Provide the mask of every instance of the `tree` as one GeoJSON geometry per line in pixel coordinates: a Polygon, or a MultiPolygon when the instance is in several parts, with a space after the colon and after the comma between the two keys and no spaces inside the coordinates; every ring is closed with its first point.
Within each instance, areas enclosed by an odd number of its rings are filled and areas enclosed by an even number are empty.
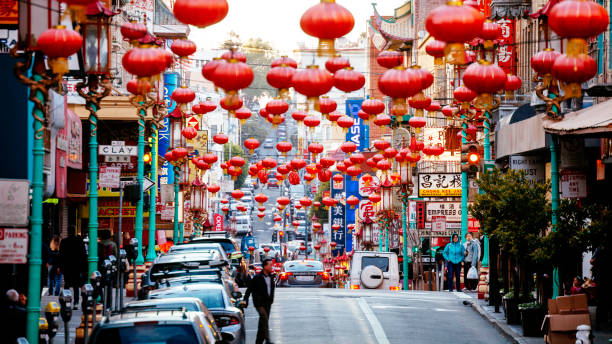
{"type": "MultiPolygon", "coordinates": [[[[318,210],[314,210],[314,206],[309,210],[308,216],[311,217],[314,215],[318,218],[320,223],[328,223],[328,210],[325,209],[323,205],[321,205],[318,210]]],[[[323,197],[323,191],[329,191],[331,185],[329,181],[320,183],[316,194],[314,198],[313,202],[316,201],[321,202],[323,197]]]]}
{"type": "MultiPolygon", "coordinates": [[[[508,170],[505,174],[498,170],[488,173],[482,173],[476,183],[484,193],[476,195],[473,205],[468,208],[471,214],[480,221],[484,228],[484,232],[491,240],[491,246],[499,245],[501,251],[509,256],[514,264],[514,296],[516,306],[521,295],[527,297],[531,280],[531,274],[534,270],[533,260],[531,254],[540,247],[542,239],[549,225],[550,213],[550,205],[546,197],[550,184],[533,182],[527,179],[524,171],[508,170]]],[[[507,260],[502,259],[502,263],[507,264],[507,260]]],[[[507,276],[503,281],[508,281],[507,276]]],[[[494,246],[491,252],[495,252],[494,246]]],[[[495,254],[490,255],[496,258],[495,254]]],[[[495,260],[492,264],[496,264],[495,260]]]]}
{"type": "Polygon", "coordinates": [[[265,97],[269,97],[276,94],[276,90],[267,84],[266,75],[270,68],[271,63],[277,54],[270,43],[260,38],[250,38],[245,41],[241,39],[237,33],[232,31],[228,33],[228,39],[222,43],[221,48],[230,50],[231,49],[240,50],[247,56],[247,63],[252,69],[254,73],[254,79],[252,84],[246,89],[242,90],[242,94],[246,96],[244,104],[247,108],[253,108],[260,98],[265,97]]]}
{"type": "MultiPolygon", "coordinates": [[[[246,160],[249,158],[245,154],[241,146],[236,145],[232,143],[228,143],[224,145],[224,161],[227,162],[230,158],[236,156],[240,156],[246,160]],[[231,146],[231,157],[230,154],[230,144],[231,146]]],[[[247,175],[248,175],[248,164],[242,165],[242,175],[238,176],[234,183],[234,188],[237,189],[241,188],[243,185],[247,175]]]]}

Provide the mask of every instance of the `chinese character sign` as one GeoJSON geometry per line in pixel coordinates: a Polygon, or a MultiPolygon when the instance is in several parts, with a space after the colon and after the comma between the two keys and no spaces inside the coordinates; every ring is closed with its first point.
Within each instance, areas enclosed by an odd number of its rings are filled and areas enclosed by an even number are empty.
{"type": "Polygon", "coordinates": [[[461,197],[461,177],[460,173],[423,173],[419,175],[419,197],[461,197]]]}
{"type": "Polygon", "coordinates": [[[501,37],[499,41],[499,46],[497,51],[498,57],[498,65],[507,73],[514,73],[515,65],[515,50],[514,45],[515,41],[514,34],[515,28],[515,24],[514,19],[501,19],[496,21],[501,27],[501,37]]]}

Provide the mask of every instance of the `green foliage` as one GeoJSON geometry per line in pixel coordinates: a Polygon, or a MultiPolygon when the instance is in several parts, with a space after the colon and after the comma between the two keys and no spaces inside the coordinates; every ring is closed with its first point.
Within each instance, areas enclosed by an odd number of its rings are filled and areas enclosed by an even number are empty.
{"type": "MultiPolygon", "coordinates": [[[[307,216],[312,217],[314,214],[318,218],[320,223],[328,223],[328,210],[325,210],[322,204],[316,212],[312,206],[307,216]]],[[[321,202],[323,195],[323,191],[329,191],[331,186],[330,181],[327,182],[319,183],[317,192],[314,198],[313,202],[316,201],[321,202]]]]}
{"type": "Polygon", "coordinates": [[[559,208],[557,212],[558,220],[557,228],[543,238],[541,247],[535,250],[532,255],[539,263],[554,264],[560,267],[571,267],[578,259],[587,248],[588,244],[584,234],[589,216],[589,209],[581,206],[576,200],[562,200],[559,208]]]}
{"type": "Polygon", "coordinates": [[[522,260],[529,258],[529,254],[539,247],[543,235],[548,227],[550,218],[550,205],[546,198],[546,194],[550,187],[549,183],[535,183],[526,179],[524,171],[516,171],[512,170],[502,173],[497,169],[489,173],[483,173],[477,181],[478,185],[485,193],[477,195],[473,204],[469,209],[472,215],[482,223],[485,229],[484,231],[489,237],[497,239],[501,248],[516,258],[522,260]]]}
{"type": "Polygon", "coordinates": [[[244,105],[248,108],[252,108],[260,97],[276,95],[276,90],[267,84],[266,75],[270,68],[270,63],[274,60],[277,53],[273,48],[270,43],[259,38],[250,38],[245,41],[241,39],[237,33],[232,31],[228,33],[229,38],[221,44],[221,49],[235,49],[244,53],[247,58],[247,63],[252,69],[254,73],[254,82],[246,89],[242,90],[242,94],[246,95],[246,100],[244,105]]]}
{"type": "Polygon", "coordinates": [[[252,137],[258,140],[262,145],[268,134],[268,129],[265,121],[258,115],[255,114],[243,124],[241,128],[241,142],[243,142],[247,139],[252,137]]]}
{"type": "MultiPolygon", "coordinates": [[[[224,145],[224,158],[225,156],[224,162],[227,162],[230,158],[235,156],[239,156],[243,158],[248,161],[248,157],[244,152],[241,146],[236,145],[232,143],[228,143],[224,145]],[[231,146],[231,157],[230,154],[230,144],[231,146]]],[[[242,173],[234,182],[234,189],[238,189],[242,187],[246,178],[248,175],[248,163],[242,166],[242,173]]]]}
{"type": "Polygon", "coordinates": [[[597,204],[587,208],[588,215],[591,221],[589,225],[581,231],[577,236],[578,237],[577,241],[584,245],[585,249],[590,250],[594,250],[597,248],[605,248],[609,249],[612,248],[612,206],[597,204]]]}
{"type": "Polygon", "coordinates": [[[528,303],[522,303],[518,305],[519,310],[538,309],[543,309],[547,308],[543,304],[535,302],[530,302],[528,303]]]}

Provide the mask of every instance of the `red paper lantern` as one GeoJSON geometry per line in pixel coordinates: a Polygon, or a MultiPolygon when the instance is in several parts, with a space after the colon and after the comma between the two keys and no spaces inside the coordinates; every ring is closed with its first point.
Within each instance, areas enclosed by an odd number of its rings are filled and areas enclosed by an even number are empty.
{"type": "Polygon", "coordinates": [[[388,159],[394,159],[398,152],[395,148],[391,147],[388,148],[383,151],[383,156],[388,159]]]}
{"type": "Polygon", "coordinates": [[[223,59],[229,62],[230,60],[234,60],[245,63],[247,62],[247,58],[245,54],[239,51],[234,51],[230,50],[225,52],[221,55],[222,60],[223,59]]]}
{"type": "Polygon", "coordinates": [[[321,182],[325,182],[329,181],[332,177],[332,172],[326,169],[325,170],[321,170],[317,173],[317,177],[321,182]]]}
{"type": "Polygon", "coordinates": [[[147,34],[147,28],[145,24],[136,22],[126,22],[121,25],[120,31],[123,37],[131,41],[137,40],[143,37],[147,34]]]}
{"type": "Polygon", "coordinates": [[[443,59],[445,55],[445,53],[446,43],[442,41],[437,40],[433,40],[426,45],[425,49],[427,54],[433,57],[434,57],[434,65],[439,66],[443,64],[443,59]]]}
{"type": "Polygon", "coordinates": [[[350,158],[349,158],[351,162],[352,163],[359,166],[360,165],[364,163],[365,163],[366,159],[364,155],[361,153],[358,152],[356,153],[351,154],[350,158]]]}
{"type": "Polygon", "coordinates": [[[269,158],[265,158],[261,161],[264,168],[265,167],[267,169],[271,169],[277,166],[277,162],[275,159],[271,158],[267,157],[269,158]]]}
{"type": "Polygon", "coordinates": [[[260,141],[254,138],[249,138],[244,141],[244,146],[248,149],[250,154],[253,154],[255,149],[257,149],[260,145],[260,141]]]}
{"type": "Polygon", "coordinates": [[[421,128],[425,126],[427,122],[425,118],[421,117],[411,117],[409,121],[408,122],[409,126],[413,128],[421,128]]]}
{"type": "Polygon", "coordinates": [[[377,169],[381,170],[381,171],[385,172],[391,169],[391,163],[386,159],[384,159],[377,162],[377,169]]]}
{"type": "Polygon", "coordinates": [[[187,39],[179,39],[173,41],[171,47],[172,52],[180,57],[186,57],[196,52],[197,48],[196,44],[192,41],[187,39]]]}
{"type": "Polygon", "coordinates": [[[356,196],[352,195],[346,199],[346,203],[353,209],[359,204],[360,200],[356,196]]]}
{"type": "Polygon", "coordinates": [[[350,67],[350,63],[348,59],[342,57],[338,54],[335,54],[333,58],[328,59],[325,63],[325,67],[331,74],[336,73],[336,71],[340,70],[347,67],[350,67]]]}
{"type": "Polygon", "coordinates": [[[301,110],[297,110],[292,113],[292,117],[295,121],[300,122],[302,122],[308,115],[306,112],[301,110]]]}
{"type": "Polygon", "coordinates": [[[241,108],[235,111],[234,116],[238,119],[240,120],[240,124],[244,124],[246,120],[250,118],[252,115],[251,110],[247,109],[249,108],[242,107],[241,108]]]}
{"type": "Polygon", "coordinates": [[[303,121],[306,126],[310,128],[313,128],[319,125],[320,124],[320,120],[315,116],[311,115],[308,115],[303,121]]]}
{"type": "Polygon", "coordinates": [[[228,142],[229,141],[229,137],[226,135],[222,133],[220,133],[213,136],[213,141],[217,144],[222,145],[228,142]]]}
{"type": "Polygon", "coordinates": [[[342,113],[335,111],[330,113],[329,112],[328,117],[329,121],[333,122],[337,122],[337,120],[343,116],[345,116],[342,113]]]}
{"type": "Polygon", "coordinates": [[[269,114],[278,115],[279,115],[283,114],[287,112],[289,108],[289,104],[285,101],[281,99],[273,99],[266,104],[266,109],[269,114]]]}
{"type": "Polygon", "coordinates": [[[446,42],[445,52],[447,58],[447,62],[454,64],[464,64],[465,58],[464,43],[469,41],[479,35],[483,27],[484,19],[478,10],[468,6],[462,6],[460,2],[450,2],[446,5],[441,5],[430,12],[426,20],[425,26],[427,31],[437,40],[446,42]]]}
{"type": "Polygon", "coordinates": [[[288,174],[288,179],[290,184],[293,185],[298,185],[300,182],[300,177],[298,173],[294,171],[293,171],[288,174]]]}
{"type": "Polygon", "coordinates": [[[493,102],[492,95],[496,93],[503,88],[507,79],[506,74],[502,68],[495,64],[491,64],[487,62],[482,61],[473,63],[466,68],[463,77],[463,81],[466,87],[479,94],[479,98],[477,102],[478,108],[489,109],[494,105],[493,102]]]}
{"type": "Polygon", "coordinates": [[[348,93],[359,90],[364,86],[365,82],[365,77],[361,73],[354,71],[352,67],[346,67],[335,72],[334,77],[334,86],[338,89],[346,93],[348,93]]]}
{"type": "Polygon", "coordinates": [[[477,36],[484,40],[488,40],[491,41],[496,40],[500,37],[502,33],[502,29],[500,25],[496,23],[489,20],[486,20],[483,24],[480,34],[477,36]]]}
{"type": "Polygon", "coordinates": [[[131,93],[135,95],[143,95],[149,93],[151,89],[151,85],[149,81],[142,79],[131,79],[126,85],[126,89],[131,93]]]}
{"type": "Polygon", "coordinates": [[[189,140],[191,140],[197,136],[198,134],[196,129],[192,127],[186,126],[188,127],[183,128],[181,132],[182,136],[189,140]]]}
{"type": "Polygon", "coordinates": [[[285,155],[290,151],[293,149],[291,148],[293,148],[291,143],[286,141],[282,141],[277,143],[276,147],[278,151],[285,155]]]}
{"type": "Polygon", "coordinates": [[[61,25],[54,28],[48,29],[39,35],[37,42],[37,47],[48,57],[55,60],[61,60],[66,62],[66,59],[80,50],[83,43],[83,37],[76,31],[67,29],[61,25]]]}
{"type": "Polygon", "coordinates": [[[294,67],[283,66],[279,66],[270,69],[266,76],[267,83],[273,87],[279,89],[279,95],[284,98],[288,95],[288,90],[292,85],[292,78],[296,71],[294,67]]]}
{"type": "Polygon", "coordinates": [[[576,56],[560,55],[555,61],[552,67],[552,74],[554,78],[566,84],[563,88],[565,92],[565,97],[572,97],[577,98],[581,97],[581,84],[587,81],[596,75],[597,71],[597,65],[595,60],[587,54],[581,54],[576,56]]]}
{"type": "Polygon", "coordinates": [[[238,90],[246,88],[252,83],[254,76],[252,69],[245,63],[234,60],[230,60],[229,62],[219,64],[214,71],[213,77],[215,85],[223,89],[227,93],[225,94],[235,95],[238,90]]]}
{"type": "Polygon", "coordinates": [[[215,163],[218,159],[218,158],[215,154],[211,153],[207,153],[202,156],[202,160],[211,165],[215,163]]]}
{"type": "Polygon", "coordinates": [[[390,142],[383,140],[375,140],[373,143],[374,147],[379,151],[383,151],[388,148],[390,147],[390,142]]]}
{"type": "Polygon", "coordinates": [[[415,72],[411,70],[406,70],[402,65],[393,69],[390,69],[385,72],[378,81],[378,85],[381,92],[393,99],[392,111],[398,115],[403,115],[407,113],[406,103],[406,99],[414,95],[421,90],[421,77],[415,72]]]}
{"type": "Polygon", "coordinates": [[[195,92],[192,90],[188,88],[184,87],[181,87],[174,90],[171,96],[172,99],[179,104],[186,104],[192,102],[195,98],[195,92]]]}
{"type": "Polygon", "coordinates": [[[395,51],[386,50],[382,51],[378,54],[376,59],[378,64],[383,67],[390,69],[402,65],[404,57],[401,52],[395,51]]]}
{"type": "Polygon", "coordinates": [[[318,143],[310,143],[308,147],[308,151],[315,157],[319,154],[323,152],[324,148],[324,147],[322,144],[318,143]]]}
{"type": "Polygon", "coordinates": [[[340,148],[344,153],[349,154],[350,154],[356,151],[357,147],[357,146],[354,142],[348,141],[341,144],[340,148]]]}
{"type": "Polygon", "coordinates": [[[173,11],[175,18],[185,24],[196,26],[202,28],[215,24],[224,19],[227,14],[229,9],[226,0],[176,0],[173,7],[173,11]]]}
{"type": "Polygon", "coordinates": [[[298,170],[303,169],[307,164],[307,163],[304,159],[298,158],[294,158],[296,159],[291,160],[290,165],[291,168],[297,171],[298,170]]]}
{"type": "Polygon", "coordinates": [[[334,80],[332,74],[324,70],[319,69],[317,65],[311,65],[303,70],[299,70],[293,75],[292,82],[295,91],[311,99],[316,98],[330,91],[333,86],[334,80]]]}
{"type": "Polygon", "coordinates": [[[352,180],[355,181],[357,180],[358,176],[362,173],[362,169],[360,167],[356,166],[351,166],[347,168],[346,173],[347,174],[352,177],[352,180]]]}
{"type": "Polygon", "coordinates": [[[531,57],[531,65],[534,70],[541,76],[550,75],[552,71],[552,67],[554,62],[561,54],[549,48],[544,50],[537,53],[531,57]]]}
{"type": "Polygon", "coordinates": [[[323,96],[319,101],[319,111],[322,114],[327,116],[330,113],[336,110],[337,106],[337,105],[336,101],[325,96],[323,96]]]}
{"type": "Polygon", "coordinates": [[[231,195],[234,199],[239,200],[244,197],[244,192],[240,190],[233,190],[231,193],[231,195]]]}
{"type": "Polygon", "coordinates": [[[204,78],[214,83],[215,83],[214,74],[215,71],[217,67],[221,64],[225,63],[225,60],[224,60],[219,57],[215,57],[210,61],[205,64],[202,68],[202,74],[204,78]]]}
{"type": "Polygon", "coordinates": [[[347,130],[354,125],[354,121],[352,117],[344,115],[345,116],[342,116],[336,121],[337,125],[344,129],[346,133],[347,130]]]}
{"type": "Polygon", "coordinates": [[[220,191],[220,186],[216,184],[212,184],[207,187],[208,192],[214,195],[215,194],[220,191]]]}
{"type": "Polygon", "coordinates": [[[227,110],[230,115],[234,113],[243,106],[243,100],[238,97],[228,95],[224,97],[223,97],[220,102],[220,106],[225,110],[227,110]]]}
{"type": "Polygon", "coordinates": [[[596,2],[592,1],[570,0],[565,0],[554,5],[548,16],[548,24],[552,30],[561,37],[580,38],[584,39],[595,36],[605,31],[609,23],[609,16],[605,8],[596,2]]]}
{"type": "Polygon", "coordinates": [[[453,94],[455,99],[460,102],[463,103],[469,103],[475,98],[476,98],[477,94],[466,86],[461,86],[455,89],[453,94]]]}
{"type": "Polygon", "coordinates": [[[319,162],[323,168],[329,168],[335,164],[335,160],[327,156],[319,158],[319,162]]]}
{"type": "MultiPolygon", "coordinates": [[[[155,48],[132,48],[122,57],[122,64],[126,71],[139,77],[145,78],[160,74],[162,72],[166,69],[167,63],[165,56],[161,49],[155,48]]],[[[40,46],[40,37],[38,43],[40,46]]]]}
{"type": "Polygon", "coordinates": [[[378,126],[385,126],[390,124],[391,122],[391,118],[389,115],[382,113],[377,115],[373,123],[378,126]]]}
{"type": "Polygon", "coordinates": [[[286,67],[297,68],[298,65],[296,61],[292,59],[287,56],[284,55],[279,58],[275,60],[271,63],[271,68],[282,67],[286,67]]]}
{"type": "Polygon", "coordinates": [[[379,203],[380,202],[382,198],[380,194],[378,193],[371,193],[368,197],[369,201],[370,201],[375,204],[379,203]]]}
{"type": "Polygon", "coordinates": [[[300,26],[305,33],[319,39],[319,54],[325,53],[331,55],[334,51],[334,40],[347,34],[354,28],[354,19],[351,13],[344,7],[335,3],[335,0],[322,0],[319,4],[313,6],[306,11],[302,16],[300,20],[300,26]]]}

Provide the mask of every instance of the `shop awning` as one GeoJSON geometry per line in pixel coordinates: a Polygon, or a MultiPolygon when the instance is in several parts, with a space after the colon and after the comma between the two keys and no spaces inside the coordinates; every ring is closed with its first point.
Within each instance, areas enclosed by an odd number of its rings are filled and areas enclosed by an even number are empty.
{"type": "MultiPolygon", "coordinates": [[[[105,98],[101,101],[100,108],[98,112],[98,118],[101,120],[132,120],[136,121],[138,117],[136,113],[136,108],[129,102],[129,98],[126,96],[110,96],[105,98]]],[[[69,107],[83,120],[88,118],[89,112],[84,105],[70,104],[69,107]]],[[[153,119],[151,108],[148,108],[146,119],[149,120],[153,119]]]]}
{"type": "Polygon", "coordinates": [[[543,119],[544,130],[549,133],[559,135],[583,135],[606,134],[612,133],[612,99],[607,101],[594,105],[584,109],[566,114],[562,120],[557,120],[543,119]]]}
{"type": "Polygon", "coordinates": [[[535,110],[528,103],[517,108],[512,115],[506,116],[500,119],[495,133],[496,157],[497,159],[516,154],[520,154],[541,149],[546,147],[546,136],[542,126],[542,116],[536,114],[535,110]]]}

